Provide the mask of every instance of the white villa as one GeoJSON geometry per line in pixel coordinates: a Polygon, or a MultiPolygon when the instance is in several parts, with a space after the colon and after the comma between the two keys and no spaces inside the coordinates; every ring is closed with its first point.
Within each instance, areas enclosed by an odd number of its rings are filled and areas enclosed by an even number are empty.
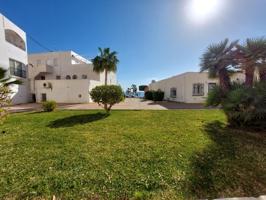
{"type": "MultiPolygon", "coordinates": [[[[0,12],[0,67],[1,67],[7,70],[9,76],[13,77],[22,81],[22,85],[12,85],[12,104],[18,104],[30,102],[39,102],[47,100],[53,100],[59,103],[85,103],[91,101],[89,93],[95,86],[104,84],[104,73],[97,73],[93,72],[93,66],[91,62],[72,51],[56,52],[40,53],[27,55],[26,33],[5,17],[0,12]]],[[[117,84],[116,74],[112,72],[108,74],[108,84],[117,84]]]]}
{"type": "MultiPolygon", "coordinates": [[[[53,100],[59,103],[83,103],[90,102],[89,91],[96,86],[104,84],[104,73],[97,73],[93,72],[93,66],[91,62],[81,56],[77,54],[72,51],[67,51],[63,52],[50,52],[46,53],[30,54],[28,57],[28,75],[29,75],[32,98],[34,101],[39,102],[49,100],[53,100]]],[[[112,72],[108,74],[108,84],[117,84],[116,74],[112,72]]]]}
{"type": "MultiPolygon", "coordinates": [[[[213,79],[209,78],[207,72],[187,72],[182,74],[158,81],[153,81],[149,85],[149,90],[160,90],[165,92],[164,96],[165,100],[180,102],[189,103],[204,103],[206,99],[208,92],[218,83],[218,79],[213,79]]],[[[244,73],[237,73],[231,76],[231,80],[234,81],[243,82],[245,77],[244,73]]]]}
{"type": "Polygon", "coordinates": [[[30,97],[29,93],[30,91],[28,78],[27,73],[27,69],[28,59],[27,55],[26,36],[25,32],[5,17],[0,13],[0,67],[7,70],[9,75],[13,77],[22,81],[23,85],[13,85],[11,89],[12,89],[12,103],[14,104],[25,103],[30,101],[30,97]]]}

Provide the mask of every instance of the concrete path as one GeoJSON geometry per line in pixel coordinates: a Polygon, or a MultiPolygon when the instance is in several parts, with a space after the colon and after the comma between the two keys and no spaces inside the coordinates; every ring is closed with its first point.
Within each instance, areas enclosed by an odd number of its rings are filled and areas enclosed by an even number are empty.
{"type": "MultiPolygon", "coordinates": [[[[161,110],[182,109],[204,109],[204,106],[201,104],[190,104],[171,102],[156,102],[148,101],[141,99],[131,98],[127,98],[125,101],[115,105],[112,109],[119,110],[161,110]]],[[[58,104],[58,109],[80,110],[86,110],[101,109],[103,108],[97,105],[99,104],[93,103],[87,103],[83,104],[58,104]]],[[[23,104],[10,106],[9,109],[10,112],[19,112],[34,111],[38,111],[42,110],[41,108],[41,104],[34,103],[31,103],[27,104],[23,104]]]]}

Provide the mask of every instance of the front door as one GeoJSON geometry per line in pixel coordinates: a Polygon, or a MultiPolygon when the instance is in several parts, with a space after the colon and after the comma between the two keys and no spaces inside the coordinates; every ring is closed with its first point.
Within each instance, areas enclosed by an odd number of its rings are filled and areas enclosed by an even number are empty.
{"type": "Polygon", "coordinates": [[[46,93],[42,93],[41,96],[42,97],[42,101],[46,101],[47,100],[46,93]]]}

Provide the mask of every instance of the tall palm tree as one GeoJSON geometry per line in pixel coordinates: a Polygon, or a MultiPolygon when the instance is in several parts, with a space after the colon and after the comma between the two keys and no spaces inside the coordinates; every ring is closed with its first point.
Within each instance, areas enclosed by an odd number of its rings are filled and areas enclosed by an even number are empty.
{"type": "Polygon", "coordinates": [[[233,53],[238,41],[236,41],[229,43],[229,39],[225,39],[225,40],[220,42],[220,43],[210,45],[207,49],[206,51],[201,58],[201,62],[200,64],[201,68],[200,70],[201,72],[206,71],[208,71],[209,75],[210,78],[214,78],[218,76],[219,77],[219,81],[221,88],[224,93],[229,90],[230,86],[230,82],[229,71],[232,66],[236,65],[236,64],[233,53]]]}
{"type": "Polygon", "coordinates": [[[92,58],[93,66],[93,71],[98,72],[96,73],[105,72],[105,85],[107,85],[107,80],[108,72],[116,72],[117,70],[117,65],[119,62],[118,58],[117,57],[117,52],[113,51],[112,53],[110,50],[110,48],[99,48],[99,50],[100,54],[98,55],[93,59],[92,58]]]}
{"type": "Polygon", "coordinates": [[[246,79],[245,80],[245,85],[249,87],[253,87],[254,77],[254,73],[257,66],[263,79],[263,70],[265,66],[263,62],[260,62],[264,60],[265,60],[266,50],[266,40],[263,38],[256,38],[254,39],[247,39],[244,45],[237,45],[238,52],[237,55],[237,59],[240,66],[245,72],[246,79]]]}

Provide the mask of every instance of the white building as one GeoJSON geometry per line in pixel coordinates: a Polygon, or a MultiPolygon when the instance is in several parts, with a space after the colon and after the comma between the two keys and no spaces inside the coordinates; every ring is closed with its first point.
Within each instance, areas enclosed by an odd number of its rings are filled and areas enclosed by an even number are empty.
{"type": "MultiPolygon", "coordinates": [[[[72,51],[66,51],[64,52],[52,52],[46,53],[30,54],[28,57],[29,66],[28,67],[32,98],[37,102],[48,100],[53,100],[59,103],[83,103],[90,102],[91,100],[89,95],[89,91],[96,86],[104,84],[104,73],[97,73],[93,72],[93,66],[91,62],[81,56],[77,54],[72,51]]],[[[116,73],[110,72],[112,73],[108,73],[108,84],[117,84],[116,77],[116,73]]]]}
{"type": "Polygon", "coordinates": [[[29,92],[29,83],[27,73],[27,61],[28,63],[27,55],[26,36],[25,32],[5,17],[0,13],[0,67],[6,69],[8,73],[8,75],[14,77],[14,79],[18,79],[22,81],[22,85],[14,85],[11,87],[12,91],[12,103],[15,104],[24,103],[28,102],[30,97],[29,92]]]}
{"type": "MultiPolygon", "coordinates": [[[[149,90],[160,90],[165,92],[164,96],[165,100],[180,102],[191,103],[204,103],[206,99],[208,92],[218,83],[218,79],[212,79],[208,77],[208,73],[206,72],[198,73],[200,72],[188,72],[158,81],[153,81],[149,86],[149,90]]],[[[245,75],[241,73],[233,74],[230,80],[235,81],[244,82],[245,75]]]]}

